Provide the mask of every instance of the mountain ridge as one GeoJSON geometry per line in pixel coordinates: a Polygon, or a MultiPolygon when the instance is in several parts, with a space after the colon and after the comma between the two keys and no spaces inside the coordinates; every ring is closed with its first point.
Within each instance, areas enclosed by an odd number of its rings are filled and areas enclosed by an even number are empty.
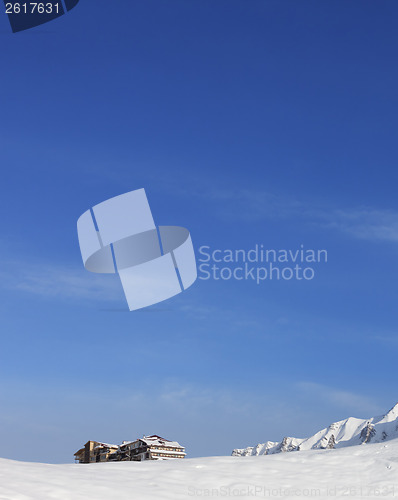
{"type": "Polygon", "coordinates": [[[318,449],[331,449],[373,443],[379,443],[393,439],[398,438],[398,402],[388,412],[381,416],[364,419],[350,417],[333,423],[308,438],[298,438],[286,436],[279,442],[269,441],[245,448],[232,450],[232,456],[255,456],[297,451],[302,451],[318,449]]]}

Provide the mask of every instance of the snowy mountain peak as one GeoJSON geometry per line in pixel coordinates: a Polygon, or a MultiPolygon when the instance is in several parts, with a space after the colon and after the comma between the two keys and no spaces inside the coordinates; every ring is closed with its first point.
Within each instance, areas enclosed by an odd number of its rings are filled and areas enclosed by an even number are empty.
{"type": "Polygon", "coordinates": [[[398,403],[390,409],[383,417],[380,421],[381,422],[390,422],[394,421],[398,419],[398,403]]]}
{"type": "Polygon", "coordinates": [[[235,449],[232,453],[233,456],[252,456],[273,454],[282,452],[301,451],[315,449],[330,449],[370,443],[378,443],[396,438],[398,438],[398,402],[391,410],[381,417],[375,417],[368,419],[362,419],[351,417],[344,420],[332,423],[329,427],[325,428],[308,438],[300,439],[302,438],[285,437],[281,442],[273,442],[267,441],[266,443],[242,449],[235,449]]]}

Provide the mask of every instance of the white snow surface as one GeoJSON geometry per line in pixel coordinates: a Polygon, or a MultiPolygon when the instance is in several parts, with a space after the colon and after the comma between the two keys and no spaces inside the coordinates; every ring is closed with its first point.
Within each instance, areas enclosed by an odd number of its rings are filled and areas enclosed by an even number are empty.
{"type": "Polygon", "coordinates": [[[295,498],[299,497],[324,498],[336,497],[363,498],[391,498],[398,495],[398,440],[392,440],[385,443],[326,450],[304,451],[300,453],[292,453],[245,457],[212,457],[180,460],[59,465],[17,462],[0,458],[0,500],[150,500],[155,499],[174,500],[194,498],[295,498]]]}
{"type": "Polygon", "coordinates": [[[382,416],[366,419],[362,419],[351,417],[341,421],[336,422],[325,428],[308,438],[300,438],[286,437],[280,442],[274,442],[268,441],[264,443],[242,449],[235,449],[232,453],[233,456],[251,456],[266,455],[285,452],[315,450],[318,449],[339,448],[372,443],[380,443],[398,438],[398,403],[388,412],[382,416]]]}

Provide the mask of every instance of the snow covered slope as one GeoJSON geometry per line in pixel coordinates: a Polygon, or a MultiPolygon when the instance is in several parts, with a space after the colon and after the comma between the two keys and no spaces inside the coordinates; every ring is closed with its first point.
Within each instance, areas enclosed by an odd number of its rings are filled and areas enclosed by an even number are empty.
{"type": "Polygon", "coordinates": [[[255,457],[214,457],[184,460],[58,465],[16,462],[8,460],[0,460],[0,500],[186,500],[190,498],[289,498],[306,497],[325,498],[346,496],[351,499],[378,498],[392,498],[398,495],[398,439],[385,443],[323,451],[311,451],[255,457]]]}
{"type": "Polygon", "coordinates": [[[304,439],[298,438],[286,437],[280,442],[267,442],[256,446],[233,450],[232,456],[253,456],[279,453],[293,451],[301,451],[317,449],[330,449],[370,443],[379,443],[396,438],[398,438],[398,403],[386,414],[380,417],[375,417],[368,419],[360,419],[351,417],[341,421],[333,423],[327,428],[323,429],[312,436],[304,439]]]}

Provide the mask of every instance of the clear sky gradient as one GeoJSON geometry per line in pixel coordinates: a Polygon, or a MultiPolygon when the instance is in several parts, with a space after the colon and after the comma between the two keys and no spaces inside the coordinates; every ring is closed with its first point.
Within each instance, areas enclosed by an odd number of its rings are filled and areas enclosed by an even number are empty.
{"type": "Polygon", "coordinates": [[[64,17],[30,31],[12,34],[5,13],[0,18],[1,61],[0,100],[1,119],[0,414],[0,458],[70,463],[76,450],[88,439],[116,442],[154,433],[182,442],[189,456],[229,454],[232,449],[292,435],[303,437],[349,415],[365,417],[384,412],[396,402],[398,212],[397,183],[398,70],[397,3],[385,0],[139,0],[84,0],[64,17]],[[182,225],[190,230],[196,251],[203,244],[215,249],[250,249],[256,244],[278,249],[316,248],[328,250],[328,264],[319,265],[313,281],[267,281],[258,285],[250,281],[197,281],[188,291],[168,301],[130,314],[117,277],[91,274],[83,269],[76,233],[76,219],[90,207],[115,195],[145,187],[157,225],[182,225]]]}

